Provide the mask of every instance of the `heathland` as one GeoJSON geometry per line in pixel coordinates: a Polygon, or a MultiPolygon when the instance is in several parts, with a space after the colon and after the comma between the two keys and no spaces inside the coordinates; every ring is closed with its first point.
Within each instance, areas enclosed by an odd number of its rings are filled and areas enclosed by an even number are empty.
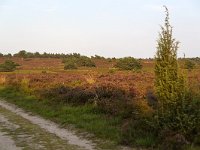
{"type": "MultiPolygon", "coordinates": [[[[66,126],[70,124],[79,129],[91,133],[100,139],[109,140],[117,144],[122,144],[143,147],[151,147],[160,146],[168,144],[170,145],[177,144],[178,142],[186,144],[193,141],[189,141],[182,134],[172,132],[167,134],[163,131],[159,136],[166,136],[165,139],[156,139],[154,133],[147,133],[152,131],[153,127],[145,122],[142,118],[148,118],[154,115],[155,110],[154,106],[157,102],[155,95],[154,86],[155,76],[154,71],[155,63],[155,59],[145,59],[133,60],[138,62],[140,67],[135,69],[119,68],[120,63],[123,59],[110,58],[108,59],[99,56],[95,56],[91,58],[86,57],[96,65],[90,66],[76,66],[78,68],[66,69],[64,59],[71,59],[77,56],[77,54],[69,54],[70,57],[58,58],[60,56],[47,56],[47,58],[41,58],[44,56],[26,57],[17,56],[13,57],[4,56],[0,58],[2,64],[7,60],[14,62],[18,64],[15,70],[0,73],[0,83],[1,85],[0,96],[5,98],[9,101],[21,107],[66,126]],[[171,142],[169,138],[174,138],[171,142]]],[[[179,60],[179,66],[187,78],[188,86],[190,93],[194,95],[194,99],[199,99],[200,83],[200,58],[187,59],[189,58],[183,58],[179,60]],[[196,65],[188,70],[188,61],[196,65]]],[[[195,139],[198,144],[199,136],[195,139]]]]}

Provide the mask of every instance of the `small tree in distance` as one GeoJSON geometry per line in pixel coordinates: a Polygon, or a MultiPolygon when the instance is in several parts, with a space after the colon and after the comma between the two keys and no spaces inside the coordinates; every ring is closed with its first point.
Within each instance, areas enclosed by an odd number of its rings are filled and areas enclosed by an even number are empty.
{"type": "Polygon", "coordinates": [[[11,72],[17,69],[15,68],[20,65],[10,60],[6,60],[3,64],[0,64],[0,72],[11,72]]]}

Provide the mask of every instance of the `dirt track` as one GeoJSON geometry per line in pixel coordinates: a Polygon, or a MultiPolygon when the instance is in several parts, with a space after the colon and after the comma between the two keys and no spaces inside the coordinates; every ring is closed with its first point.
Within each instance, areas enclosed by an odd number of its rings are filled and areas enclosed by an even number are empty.
{"type": "Polygon", "coordinates": [[[19,150],[24,149],[33,150],[56,150],[54,149],[63,150],[89,150],[96,149],[94,145],[89,141],[85,139],[79,137],[72,131],[65,129],[60,128],[59,126],[52,122],[44,119],[40,117],[29,114],[18,108],[13,105],[7,103],[7,102],[0,100],[0,150],[19,150]]]}

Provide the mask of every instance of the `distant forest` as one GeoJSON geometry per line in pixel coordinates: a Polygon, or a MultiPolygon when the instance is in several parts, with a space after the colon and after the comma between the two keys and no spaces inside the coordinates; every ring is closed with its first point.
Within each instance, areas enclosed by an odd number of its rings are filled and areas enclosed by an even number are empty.
{"type": "MultiPolygon", "coordinates": [[[[62,53],[49,53],[43,52],[45,53],[33,52],[29,52],[25,50],[22,50],[17,53],[13,54],[10,53],[6,54],[4,54],[0,53],[0,57],[11,57],[28,58],[61,58],[78,57],[83,57],[81,56],[88,57],[83,55],[82,55],[79,53],[70,53],[66,54],[62,53]]],[[[95,55],[87,58],[103,59],[109,59],[107,60],[113,59],[115,60],[116,58],[114,57],[110,58],[102,57],[104,56],[95,55]]],[[[181,59],[188,59],[193,61],[198,62],[200,63],[200,57],[195,57],[191,58],[178,58],[181,59]]],[[[144,59],[152,60],[155,58],[141,58],[144,59]]]]}
{"type": "MultiPolygon", "coordinates": [[[[71,53],[67,54],[61,53],[49,53],[43,52],[45,53],[33,52],[35,53],[24,51],[26,50],[22,50],[20,51],[19,52],[12,55],[13,54],[7,53],[9,54],[4,54],[0,53],[0,57],[13,57],[28,58],[67,58],[72,56],[75,57],[79,57],[84,56],[78,53],[71,53]]],[[[105,59],[107,58],[97,55],[93,56],[90,58],[105,59]]],[[[111,58],[114,59],[116,58],[111,58]]]]}

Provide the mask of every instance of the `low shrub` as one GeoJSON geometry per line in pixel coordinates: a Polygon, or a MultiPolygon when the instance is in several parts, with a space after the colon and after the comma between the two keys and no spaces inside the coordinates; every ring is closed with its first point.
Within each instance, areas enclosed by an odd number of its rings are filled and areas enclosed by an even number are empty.
{"type": "Polygon", "coordinates": [[[44,98],[51,99],[52,102],[68,104],[75,105],[83,105],[87,103],[95,104],[97,107],[97,109],[105,113],[113,115],[121,115],[126,118],[131,116],[132,108],[132,101],[134,98],[133,94],[129,94],[129,93],[121,89],[113,87],[107,86],[94,87],[88,88],[78,87],[58,86],[59,87],[48,89],[47,89],[40,91],[40,96],[44,98]]]}
{"type": "Polygon", "coordinates": [[[17,69],[15,68],[20,65],[10,60],[6,60],[3,64],[0,64],[0,72],[11,72],[17,69]]]}
{"type": "Polygon", "coordinates": [[[190,71],[195,68],[195,64],[196,65],[192,60],[186,60],[184,65],[186,70],[187,69],[190,71]]]}
{"type": "Polygon", "coordinates": [[[66,64],[64,65],[68,65],[73,67],[74,70],[74,66],[79,67],[96,67],[95,63],[91,60],[91,58],[85,56],[77,55],[79,56],[70,55],[66,58],[62,60],[64,61],[61,61],[66,64]]]}
{"type": "Polygon", "coordinates": [[[69,62],[65,63],[64,69],[67,70],[74,69],[78,69],[76,64],[72,62],[69,62]]]}
{"type": "Polygon", "coordinates": [[[118,68],[122,70],[137,70],[135,71],[142,69],[142,66],[140,62],[134,58],[132,57],[124,57],[126,58],[122,58],[118,60],[115,66],[117,68],[118,68]]]}
{"type": "Polygon", "coordinates": [[[157,107],[158,107],[156,98],[152,90],[148,90],[147,95],[147,104],[150,106],[144,106],[152,109],[147,109],[147,112],[143,111],[147,108],[143,108],[141,101],[137,104],[138,105],[134,104],[133,107],[131,118],[126,124],[124,128],[122,125],[122,136],[121,143],[128,145],[135,145],[141,147],[146,147],[154,149],[156,148],[169,150],[174,149],[174,150],[178,149],[180,150],[185,149],[191,145],[199,146],[200,144],[200,95],[196,95],[191,92],[185,93],[187,101],[184,104],[182,111],[177,114],[177,110],[179,106],[180,105],[176,105],[177,109],[172,109],[168,115],[166,115],[162,118],[157,116],[157,107]]]}
{"type": "Polygon", "coordinates": [[[59,86],[59,87],[48,89],[41,91],[40,92],[40,96],[44,97],[45,98],[51,99],[52,102],[58,102],[66,104],[79,105],[80,105],[84,104],[88,102],[92,99],[94,99],[95,95],[93,92],[86,89],[84,89],[80,87],[75,87],[75,88],[63,86],[59,86]]]}
{"type": "Polygon", "coordinates": [[[77,60],[77,64],[78,66],[89,67],[96,67],[95,63],[89,58],[85,56],[83,56],[77,60]]]}
{"type": "Polygon", "coordinates": [[[131,115],[132,109],[132,100],[134,99],[135,95],[133,94],[131,94],[122,89],[110,86],[106,85],[108,86],[103,86],[95,88],[97,99],[96,101],[97,103],[98,108],[107,113],[114,115],[122,115],[125,117],[127,117],[131,115]]]}

